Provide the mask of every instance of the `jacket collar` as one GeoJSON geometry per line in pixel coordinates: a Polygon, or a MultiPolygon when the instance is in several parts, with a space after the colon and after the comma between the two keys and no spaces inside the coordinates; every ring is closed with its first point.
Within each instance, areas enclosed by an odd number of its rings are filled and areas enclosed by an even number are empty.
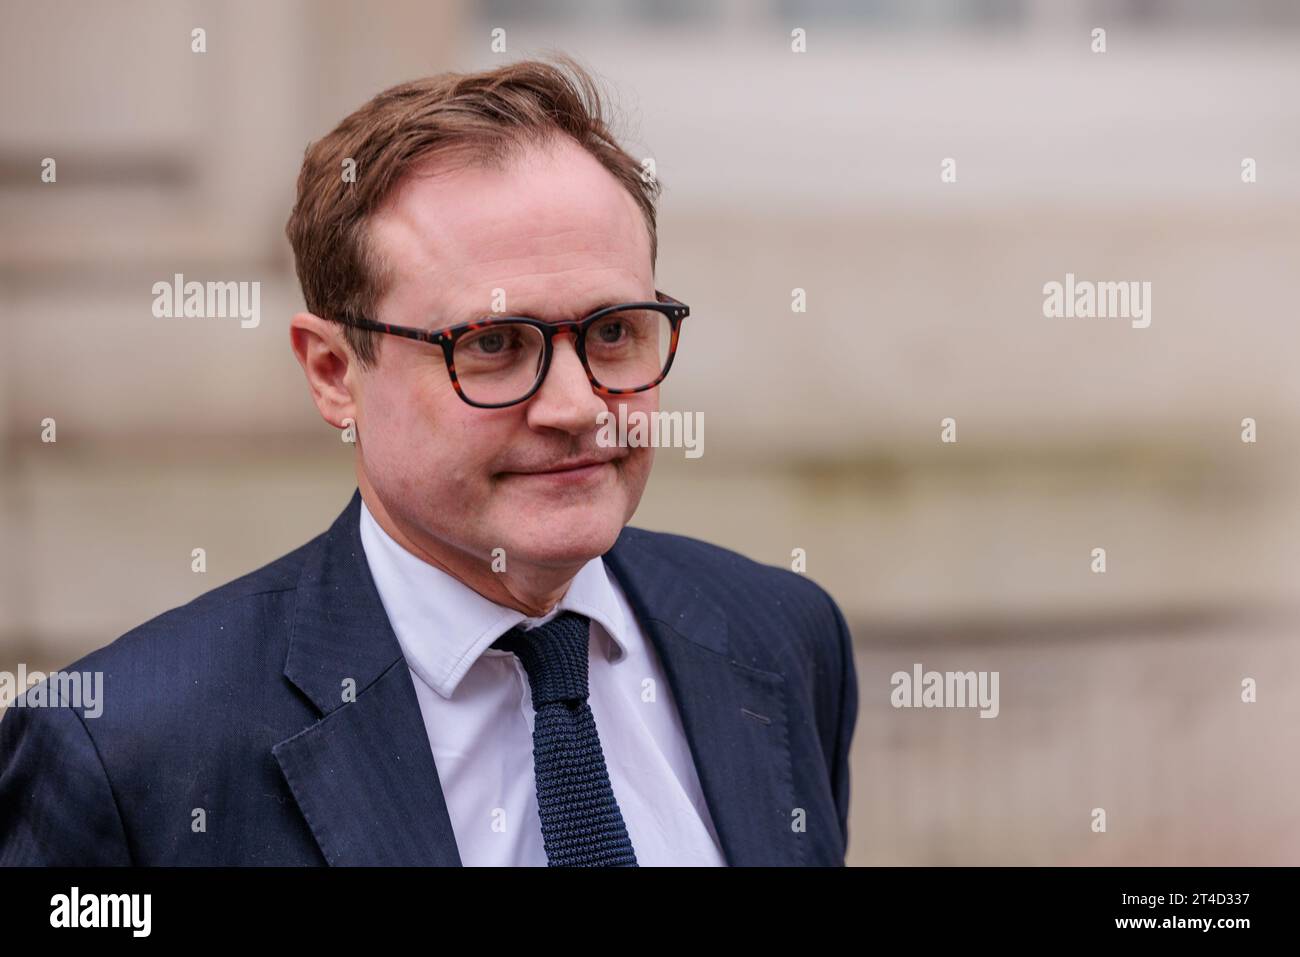
{"type": "MultiPolygon", "coordinates": [[[[368,567],[360,536],[360,491],[308,552],[300,576],[284,675],[318,709],[320,720],[271,749],[327,861],[333,865],[457,865],[461,862],[410,674],[368,567]]],[[[724,611],[689,577],[673,566],[647,533],[626,527],[605,559],[659,655],[676,702],[723,853],[730,865],[800,863],[804,844],[790,827],[795,808],[782,675],[743,666],[732,654],[724,611]]]]}

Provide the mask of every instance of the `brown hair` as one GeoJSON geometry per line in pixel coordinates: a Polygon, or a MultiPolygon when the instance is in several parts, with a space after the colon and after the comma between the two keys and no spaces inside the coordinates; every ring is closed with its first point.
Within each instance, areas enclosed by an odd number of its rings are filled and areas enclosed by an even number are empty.
{"type": "MultiPolygon", "coordinates": [[[[431,157],[447,157],[499,168],[525,145],[543,142],[556,135],[567,135],[594,156],[635,198],[649,230],[652,268],[657,255],[656,216],[657,178],[643,176],[641,164],[618,145],[603,115],[601,96],[590,74],[569,57],[556,54],[553,63],[530,59],[479,73],[446,73],[388,88],[346,118],[331,132],[308,146],[297,184],[297,199],[286,226],[306,306],[314,314],[329,319],[369,317],[386,289],[387,275],[383,261],[368,241],[368,221],[408,171],[431,157]],[[355,161],[355,183],[343,180],[344,161],[355,161]]],[[[347,326],[346,339],[363,367],[376,361],[374,332],[347,326]]]]}

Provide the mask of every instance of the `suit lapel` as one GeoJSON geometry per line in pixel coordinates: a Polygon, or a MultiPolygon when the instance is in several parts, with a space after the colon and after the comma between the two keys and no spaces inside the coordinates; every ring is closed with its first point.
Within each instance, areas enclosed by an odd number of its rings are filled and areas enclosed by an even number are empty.
{"type": "Polygon", "coordinates": [[[635,529],[625,529],[605,559],[659,655],[679,711],[704,795],[728,864],[735,866],[802,864],[805,843],[792,828],[795,809],[783,676],[739,663],[729,642],[725,614],[697,585],[650,545],[647,535],[635,529]]]}
{"type": "Polygon", "coordinates": [[[364,557],[359,528],[361,499],[359,491],[310,553],[302,571],[284,674],[321,712],[321,720],[271,749],[329,865],[461,865],[460,858],[412,681],[364,557]],[[355,700],[345,701],[345,688],[354,688],[355,700]]]}

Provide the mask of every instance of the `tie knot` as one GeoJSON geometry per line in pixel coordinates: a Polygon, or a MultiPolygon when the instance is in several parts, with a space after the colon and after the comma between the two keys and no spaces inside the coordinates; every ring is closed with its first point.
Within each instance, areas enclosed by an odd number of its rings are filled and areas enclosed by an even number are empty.
{"type": "Polygon", "coordinates": [[[512,652],[517,656],[528,675],[534,709],[539,710],[546,705],[564,701],[586,702],[588,695],[588,663],[589,619],[572,611],[564,611],[548,622],[531,630],[515,627],[493,643],[492,647],[512,652]]]}

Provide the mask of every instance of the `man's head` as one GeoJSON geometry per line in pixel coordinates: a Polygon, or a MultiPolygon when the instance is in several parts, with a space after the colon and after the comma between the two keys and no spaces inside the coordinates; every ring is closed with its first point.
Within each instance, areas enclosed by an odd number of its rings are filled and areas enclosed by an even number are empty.
{"type": "Polygon", "coordinates": [[[654,300],[656,184],[642,176],[640,164],[618,147],[605,125],[595,85],[571,60],[562,68],[530,61],[475,75],[446,75],[386,90],[309,148],[298,183],[298,200],[287,227],[308,310],[292,319],[292,343],[323,417],[338,428],[356,423],[358,481],[368,504],[386,530],[413,551],[497,600],[533,613],[546,609],[581,564],[609,549],[638,504],[651,468],[652,448],[600,448],[597,414],[625,402],[631,411],[657,409],[658,389],[614,397],[595,393],[568,334],[555,337],[552,365],[539,390],[526,402],[500,409],[475,408],[457,396],[439,346],[340,324],[358,318],[433,331],[500,311],[550,321],[579,319],[605,304],[654,300]],[[498,576],[491,567],[495,549],[504,549],[506,573],[498,576]],[[602,464],[562,471],[554,469],[589,460],[602,464]]]}

